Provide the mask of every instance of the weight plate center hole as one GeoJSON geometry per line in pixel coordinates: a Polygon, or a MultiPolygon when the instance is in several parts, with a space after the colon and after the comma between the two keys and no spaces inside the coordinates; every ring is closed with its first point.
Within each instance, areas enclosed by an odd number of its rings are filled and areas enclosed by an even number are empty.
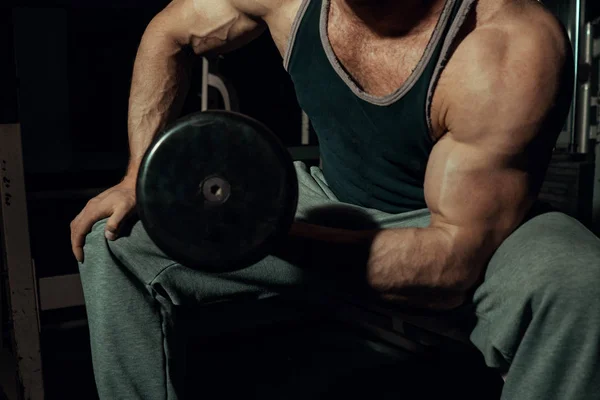
{"type": "Polygon", "coordinates": [[[222,192],[223,192],[221,187],[217,185],[213,185],[211,188],[211,193],[216,196],[218,197],[222,197],[222,192]]]}
{"type": "Polygon", "coordinates": [[[227,201],[230,195],[231,191],[231,187],[228,181],[221,177],[217,176],[213,176],[204,180],[204,181],[201,185],[201,191],[204,199],[210,203],[217,204],[221,204],[227,201]]]}

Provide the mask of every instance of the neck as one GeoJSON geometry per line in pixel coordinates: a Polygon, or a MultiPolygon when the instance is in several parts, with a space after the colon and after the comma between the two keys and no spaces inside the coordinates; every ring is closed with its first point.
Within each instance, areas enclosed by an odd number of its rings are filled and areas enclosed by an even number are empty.
{"type": "Polygon", "coordinates": [[[378,33],[389,35],[403,35],[413,31],[419,31],[424,27],[428,27],[432,20],[436,21],[447,0],[334,0],[331,1],[337,5],[339,10],[348,17],[355,22],[361,24],[378,33]]]}

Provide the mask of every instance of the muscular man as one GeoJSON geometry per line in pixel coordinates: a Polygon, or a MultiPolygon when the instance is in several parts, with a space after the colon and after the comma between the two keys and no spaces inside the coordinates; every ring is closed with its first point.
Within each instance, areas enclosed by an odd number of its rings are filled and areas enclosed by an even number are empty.
{"type": "Polygon", "coordinates": [[[89,319],[96,383],[102,399],[175,399],[179,394],[174,366],[177,358],[174,344],[178,326],[173,315],[178,306],[199,305],[297,288],[322,278],[333,292],[360,288],[344,282],[359,278],[375,297],[407,307],[450,310],[468,302],[474,306],[477,323],[469,338],[484,356],[487,364],[506,375],[503,399],[593,399],[600,391],[600,241],[577,221],[558,212],[535,212],[536,198],[571,99],[572,63],[570,46],[559,24],[542,5],[530,0],[175,0],[152,20],[142,38],[134,69],[129,111],[130,165],[123,181],[92,200],[72,223],[72,246],[80,266],[89,319]],[[294,243],[333,249],[334,256],[325,261],[275,254],[244,270],[225,274],[206,274],[187,268],[168,258],[151,243],[139,222],[126,234],[120,230],[136,204],[134,185],[141,157],[155,134],[178,114],[187,86],[189,66],[194,54],[229,50],[254,38],[268,28],[293,79],[300,105],[307,112],[319,136],[323,169],[296,164],[301,193],[297,218],[284,251],[294,252],[294,243]],[[323,225],[311,217],[330,205],[370,216],[377,228],[354,229],[343,220],[323,225]],[[365,257],[361,274],[344,256],[351,250],[363,250],[365,257]]]}

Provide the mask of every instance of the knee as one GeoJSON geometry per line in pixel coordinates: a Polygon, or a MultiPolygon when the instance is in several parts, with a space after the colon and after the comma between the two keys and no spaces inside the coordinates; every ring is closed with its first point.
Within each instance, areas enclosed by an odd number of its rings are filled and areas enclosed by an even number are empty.
{"type": "Polygon", "coordinates": [[[112,255],[120,262],[128,266],[131,260],[165,260],[167,257],[154,243],[150,238],[147,233],[141,222],[138,221],[121,229],[119,236],[116,240],[107,241],[108,247],[112,255]]]}
{"type": "Polygon", "coordinates": [[[600,264],[593,265],[587,264],[586,265],[574,263],[564,265],[565,273],[553,277],[549,276],[543,278],[538,286],[538,301],[550,309],[558,313],[560,317],[566,320],[578,320],[582,317],[590,321],[595,320],[595,322],[600,323],[600,314],[596,311],[600,309],[600,264]],[[591,318],[596,315],[599,317],[591,318]]]}
{"type": "Polygon", "coordinates": [[[538,216],[526,222],[509,237],[493,257],[488,267],[490,278],[509,290],[512,294],[533,302],[533,307],[545,305],[550,306],[562,313],[589,313],[590,309],[600,308],[600,240],[576,220],[562,213],[553,212],[538,216]]]}
{"type": "Polygon", "coordinates": [[[116,240],[105,239],[104,232],[106,221],[99,221],[88,235],[84,249],[85,260],[80,269],[82,276],[82,281],[86,281],[95,288],[103,287],[107,290],[113,290],[110,283],[120,280],[129,280],[138,285],[147,285],[151,282],[168,267],[176,263],[159,249],[149,237],[141,222],[138,221],[121,229],[119,236],[116,240]]]}
{"type": "Polygon", "coordinates": [[[84,260],[81,266],[84,267],[90,266],[99,262],[102,263],[109,255],[109,250],[106,237],[105,236],[105,228],[107,220],[105,219],[99,221],[94,224],[90,232],[86,235],[84,247],[84,260]]]}
{"type": "Polygon", "coordinates": [[[82,284],[86,298],[86,303],[95,302],[107,297],[121,297],[132,291],[142,289],[146,285],[172,261],[156,255],[158,251],[146,234],[140,223],[135,224],[131,229],[121,230],[121,236],[115,240],[108,240],[104,235],[106,219],[96,223],[86,238],[84,249],[84,261],[79,268],[82,284]]]}
{"type": "MultiPolygon", "coordinates": [[[[526,296],[530,299],[533,309],[546,320],[568,329],[593,330],[600,333],[600,314],[596,311],[600,309],[600,262],[589,262],[589,254],[578,257],[575,253],[567,257],[558,256],[556,260],[549,262],[545,269],[537,269],[541,274],[529,280],[534,282],[529,289],[525,288],[526,296]]],[[[600,254],[597,255],[596,260],[600,260],[600,254]]]]}
{"type": "Polygon", "coordinates": [[[139,236],[133,237],[129,231],[125,232],[116,240],[108,240],[105,236],[105,231],[107,218],[94,224],[91,230],[86,237],[84,248],[84,261],[80,266],[80,273],[83,280],[88,281],[96,286],[103,285],[105,280],[109,284],[111,280],[117,279],[116,275],[121,274],[126,270],[129,263],[124,261],[138,258],[137,253],[148,250],[146,246],[139,240],[139,236]]]}
{"type": "Polygon", "coordinates": [[[98,308],[102,308],[106,298],[112,296],[114,287],[113,282],[119,279],[118,275],[120,272],[119,268],[114,268],[114,258],[104,233],[105,230],[106,220],[96,222],[86,237],[84,248],[84,261],[79,266],[79,273],[85,298],[86,306],[90,310],[98,308]]]}
{"type": "Polygon", "coordinates": [[[592,274],[597,273],[600,257],[600,239],[576,220],[564,214],[556,212],[552,212],[535,217],[525,222],[508,237],[498,249],[490,261],[490,265],[499,266],[511,265],[516,269],[528,271],[536,281],[540,275],[546,275],[554,276],[564,274],[592,274]]]}

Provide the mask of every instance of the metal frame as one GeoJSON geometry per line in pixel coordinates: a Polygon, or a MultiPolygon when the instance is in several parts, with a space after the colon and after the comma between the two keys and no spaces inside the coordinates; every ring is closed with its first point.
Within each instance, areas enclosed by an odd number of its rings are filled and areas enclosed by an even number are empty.
{"type": "Polygon", "coordinates": [[[5,291],[9,307],[11,330],[12,354],[16,361],[17,373],[18,399],[39,400],[44,399],[44,392],[40,346],[40,328],[38,310],[37,286],[31,253],[29,232],[20,129],[18,123],[8,125],[0,125],[0,180],[2,244],[4,265],[6,270],[6,280],[5,291]]]}
{"type": "Polygon", "coordinates": [[[592,78],[593,48],[594,28],[591,22],[583,25],[578,55],[578,79],[576,79],[577,89],[575,121],[575,127],[577,148],[576,149],[578,153],[587,154],[592,150],[590,146],[590,139],[592,139],[591,124],[592,97],[591,88],[592,78]]]}
{"type": "Polygon", "coordinates": [[[581,129],[580,125],[582,121],[578,116],[578,111],[580,102],[583,98],[580,93],[580,88],[579,77],[581,61],[582,37],[585,31],[585,18],[586,0],[574,0],[575,10],[573,25],[569,27],[572,45],[574,50],[575,73],[574,86],[574,94],[571,115],[572,120],[571,135],[571,150],[577,153],[584,153],[581,147],[581,129]]]}
{"type": "Polygon", "coordinates": [[[223,101],[225,110],[230,111],[238,111],[237,98],[235,93],[231,87],[227,85],[224,78],[216,74],[210,73],[210,62],[206,57],[202,57],[202,77],[201,92],[199,95],[201,98],[201,111],[207,111],[209,107],[209,98],[208,91],[209,87],[215,88],[219,93],[223,101]]]}
{"type": "Polygon", "coordinates": [[[84,296],[79,274],[65,275],[43,278],[39,282],[39,289],[40,311],[52,310],[85,305],[84,296]]]}
{"type": "Polygon", "coordinates": [[[600,89],[599,85],[600,79],[600,18],[591,22],[590,42],[591,58],[592,82],[594,82],[595,87],[591,88],[591,98],[590,105],[595,111],[595,115],[588,116],[596,122],[590,127],[590,134],[595,147],[593,150],[595,158],[595,172],[592,207],[592,217],[593,223],[592,230],[600,237],[600,89]]]}

